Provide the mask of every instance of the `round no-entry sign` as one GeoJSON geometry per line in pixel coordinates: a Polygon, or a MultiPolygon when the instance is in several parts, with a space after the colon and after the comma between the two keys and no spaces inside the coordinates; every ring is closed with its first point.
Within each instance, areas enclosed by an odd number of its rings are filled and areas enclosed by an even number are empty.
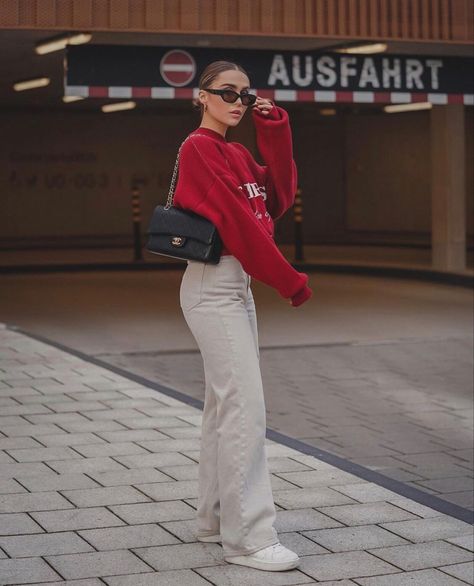
{"type": "Polygon", "coordinates": [[[180,50],[171,50],[166,53],[161,60],[160,65],[160,73],[166,83],[173,86],[178,87],[186,85],[192,81],[196,73],[196,64],[191,54],[186,51],[180,50]]]}

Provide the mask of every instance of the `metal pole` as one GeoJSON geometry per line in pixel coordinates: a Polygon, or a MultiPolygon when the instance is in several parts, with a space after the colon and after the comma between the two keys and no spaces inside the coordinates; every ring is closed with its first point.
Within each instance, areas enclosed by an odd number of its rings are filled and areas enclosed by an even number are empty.
{"type": "Polygon", "coordinates": [[[296,194],[294,203],[293,207],[294,217],[295,250],[295,260],[300,261],[304,261],[303,240],[302,223],[303,219],[302,206],[302,190],[298,187],[296,194]]]}
{"type": "Polygon", "coordinates": [[[141,223],[140,200],[140,192],[137,184],[133,182],[132,187],[132,195],[131,199],[132,207],[133,229],[134,253],[134,261],[139,261],[143,260],[142,250],[141,233],[141,223]]]}

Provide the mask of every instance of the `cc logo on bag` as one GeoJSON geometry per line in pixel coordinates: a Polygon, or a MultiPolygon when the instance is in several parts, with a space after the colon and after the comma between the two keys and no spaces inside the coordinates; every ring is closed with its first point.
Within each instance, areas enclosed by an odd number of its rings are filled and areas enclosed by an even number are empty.
{"type": "Polygon", "coordinates": [[[183,245],[185,241],[186,240],[182,237],[176,236],[172,238],[171,243],[174,246],[179,247],[183,245]]]}

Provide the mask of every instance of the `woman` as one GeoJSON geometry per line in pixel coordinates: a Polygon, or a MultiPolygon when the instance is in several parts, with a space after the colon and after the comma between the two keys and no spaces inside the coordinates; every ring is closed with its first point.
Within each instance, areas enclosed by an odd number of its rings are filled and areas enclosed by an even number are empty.
{"type": "Polygon", "coordinates": [[[293,204],[297,178],[288,113],[268,100],[250,95],[250,79],[239,65],[225,61],[217,61],[210,64],[201,74],[197,102],[201,107],[202,122],[181,147],[179,175],[174,198],[175,206],[194,211],[216,224],[224,246],[220,262],[216,265],[189,260],[181,282],[180,303],[186,321],[199,347],[203,361],[206,382],[199,467],[199,494],[197,512],[197,538],[201,541],[222,543],[225,561],[260,569],[278,571],[298,566],[299,556],[279,543],[277,533],[273,526],[276,516],[265,449],[266,416],[260,367],[256,314],[250,283],[253,277],[273,287],[294,306],[300,305],[312,296],[307,275],[296,271],[274,244],[274,222],[293,204]],[[257,132],[257,145],[267,165],[259,166],[245,147],[237,142],[227,142],[225,135],[228,128],[237,126],[249,106],[253,106],[252,113],[257,132]]]}

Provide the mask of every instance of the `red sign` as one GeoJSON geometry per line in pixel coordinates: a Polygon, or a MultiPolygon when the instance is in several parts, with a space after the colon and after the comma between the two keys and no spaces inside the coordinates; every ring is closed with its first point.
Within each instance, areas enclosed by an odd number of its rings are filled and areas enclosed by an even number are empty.
{"type": "Polygon", "coordinates": [[[196,64],[191,54],[183,50],[171,50],[164,55],[160,63],[160,72],[165,82],[172,86],[179,87],[186,85],[192,81],[196,73],[196,64]]]}

